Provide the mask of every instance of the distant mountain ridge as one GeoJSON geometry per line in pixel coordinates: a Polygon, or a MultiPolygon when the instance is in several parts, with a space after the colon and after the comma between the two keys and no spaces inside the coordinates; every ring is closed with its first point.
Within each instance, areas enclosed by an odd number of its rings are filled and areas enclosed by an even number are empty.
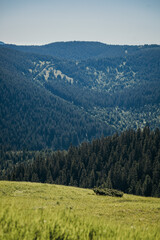
{"type": "Polygon", "coordinates": [[[13,48],[17,50],[30,53],[34,53],[43,55],[47,55],[60,58],[62,59],[71,60],[84,60],[92,58],[117,57],[124,57],[128,55],[137,53],[143,51],[141,50],[149,49],[157,47],[159,47],[159,45],[149,45],[139,46],[117,45],[110,45],[98,42],[72,41],[74,42],[57,42],[44,45],[40,46],[20,46],[16,45],[6,44],[6,47],[13,48]]]}

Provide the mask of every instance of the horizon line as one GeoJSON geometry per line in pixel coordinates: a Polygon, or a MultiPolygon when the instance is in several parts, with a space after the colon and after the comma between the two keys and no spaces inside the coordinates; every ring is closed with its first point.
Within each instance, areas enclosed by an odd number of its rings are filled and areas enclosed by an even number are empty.
{"type": "Polygon", "coordinates": [[[98,43],[107,45],[116,46],[140,46],[151,45],[155,45],[159,46],[160,44],[156,43],[151,43],[135,44],[123,43],[125,44],[119,43],[108,43],[96,40],[65,40],[67,41],[59,40],[61,41],[56,41],[45,43],[28,43],[30,44],[24,43],[9,43],[2,41],[0,41],[1,44],[0,45],[8,45],[25,46],[43,46],[52,44],[57,43],[72,43],[76,42],[83,43],[81,42],[86,43],[98,43]]]}

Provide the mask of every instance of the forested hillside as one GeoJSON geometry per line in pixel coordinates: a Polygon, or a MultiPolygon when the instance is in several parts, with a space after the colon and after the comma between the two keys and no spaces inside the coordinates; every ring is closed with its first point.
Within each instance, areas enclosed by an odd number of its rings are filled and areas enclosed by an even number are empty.
{"type": "MultiPolygon", "coordinates": [[[[34,64],[33,62],[39,61],[39,57],[32,55],[26,55],[13,50],[9,50],[5,48],[0,48],[0,144],[7,146],[10,149],[20,150],[26,148],[32,150],[38,150],[46,148],[57,149],[67,149],[72,142],[75,146],[85,140],[90,141],[93,137],[97,137],[102,135],[111,134],[113,130],[104,123],[91,116],[81,109],[50,92],[35,80],[33,80],[33,76],[29,70],[34,64]]],[[[44,61],[49,59],[44,57],[40,57],[44,61]]],[[[56,63],[56,60],[51,59],[56,63]]]]}
{"type": "Polygon", "coordinates": [[[110,137],[94,140],[90,143],[83,143],[78,147],[70,146],[69,151],[56,151],[58,152],[46,151],[35,152],[25,151],[19,152],[7,151],[2,147],[0,153],[1,169],[1,179],[19,181],[27,181],[47,183],[52,183],[75,186],[90,188],[97,186],[104,186],[109,188],[113,188],[121,190],[127,193],[148,196],[153,196],[160,197],[160,129],[152,131],[146,126],[142,132],[139,128],[137,131],[129,130],[120,135],[116,134],[110,137]]]}
{"type": "Polygon", "coordinates": [[[45,148],[54,150],[61,149],[68,149],[70,143],[77,145],[84,141],[90,141],[94,138],[110,135],[117,131],[120,132],[130,128],[144,128],[148,123],[151,129],[160,128],[160,46],[156,45],[134,46],[115,46],[91,42],[68,42],[64,43],[54,43],[42,46],[27,46],[5,45],[0,45],[0,144],[4,145],[11,149],[20,150],[24,148],[32,150],[40,150],[45,148]]]}

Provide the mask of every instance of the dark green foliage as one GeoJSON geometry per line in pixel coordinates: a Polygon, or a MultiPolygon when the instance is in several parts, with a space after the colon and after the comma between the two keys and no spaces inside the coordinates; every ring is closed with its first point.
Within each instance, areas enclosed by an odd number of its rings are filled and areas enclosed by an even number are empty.
{"type": "Polygon", "coordinates": [[[104,188],[118,189],[126,193],[139,195],[160,197],[160,130],[151,131],[148,126],[143,129],[143,131],[139,129],[137,131],[131,130],[126,131],[119,135],[117,133],[111,137],[107,137],[95,140],[90,143],[83,142],[79,147],[70,146],[69,151],[59,151],[55,152],[49,151],[31,152],[27,151],[19,152],[10,152],[2,148],[0,153],[1,171],[1,178],[4,179],[22,181],[36,181],[83,187],[90,188],[101,186],[104,188]]]}
{"type": "Polygon", "coordinates": [[[68,149],[71,143],[76,146],[85,141],[90,141],[95,138],[113,134],[116,130],[119,132],[130,127],[137,129],[137,125],[144,127],[143,122],[151,122],[151,128],[154,129],[160,126],[159,121],[160,87],[159,77],[160,75],[160,47],[155,45],[139,47],[125,46],[113,46],[97,43],[84,42],[80,43],[76,42],[72,43],[57,43],[48,45],[41,47],[27,47],[0,45],[0,144],[7,146],[15,150],[21,150],[24,148],[31,150],[52,149],[52,150],[63,149],[68,149]],[[56,52],[60,58],[66,50],[66,56],[70,51],[69,59],[58,59],[52,56],[40,55],[41,54],[49,54],[50,50],[52,55],[56,52]],[[127,119],[125,114],[135,112],[134,121],[132,115],[127,119]],[[55,71],[63,73],[56,76],[55,71]],[[36,48],[39,54],[33,54],[36,48]],[[77,61],[74,59],[86,59],[77,61]],[[29,52],[24,54],[23,50],[29,52]],[[97,58],[88,59],[93,56],[97,58]],[[73,78],[73,82],[68,80],[73,78]]]}
{"type": "MultiPolygon", "coordinates": [[[[32,79],[33,75],[27,70],[33,68],[33,62],[40,59],[34,55],[25,55],[24,53],[20,53],[14,50],[9,50],[5,48],[0,48],[0,144],[3,145],[8,146],[12,149],[17,150],[26,149],[35,150],[39,150],[47,148],[50,148],[54,150],[59,149],[68,149],[71,143],[74,145],[78,145],[83,141],[90,141],[94,138],[103,135],[107,135],[112,133],[112,128],[106,126],[106,124],[99,121],[88,114],[81,108],[79,108],[71,103],[64,100],[51,93],[45,88],[32,79]]],[[[48,60],[48,57],[40,57],[42,61],[48,60]]],[[[54,60],[56,64],[58,60],[54,60]]]]}
{"type": "Polygon", "coordinates": [[[105,188],[97,187],[92,190],[98,195],[110,196],[117,197],[123,197],[123,193],[124,192],[113,189],[105,188]]]}

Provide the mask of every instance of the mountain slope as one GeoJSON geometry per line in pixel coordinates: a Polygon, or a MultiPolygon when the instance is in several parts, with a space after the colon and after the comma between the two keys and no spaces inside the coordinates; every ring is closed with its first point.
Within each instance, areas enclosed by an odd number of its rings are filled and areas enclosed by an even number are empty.
{"type": "Polygon", "coordinates": [[[131,127],[136,128],[145,126],[146,122],[148,122],[152,128],[160,126],[159,115],[160,117],[160,66],[160,47],[150,47],[142,49],[139,53],[125,57],[106,58],[94,59],[79,61],[73,61],[61,60],[53,61],[51,57],[46,57],[48,60],[36,62],[35,63],[30,70],[34,79],[53,94],[58,96],[75,105],[84,109],[92,115],[97,117],[108,124],[113,126],[117,131],[124,130],[131,127]]]}
{"type": "Polygon", "coordinates": [[[103,134],[111,133],[105,124],[98,121],[90,116],[81,109],[52,94],[45,88],[35,80],[29,70],[34,65],[34,61],[39,61],[38,57],[33,55],[26,55],[17,51],[4,48],[0,48],[0,128],[0,144],[7,145],[13,148],[18,149],[26,148],[31,149],[40,149],[44,148],[61,149],[68,148],[71,142],[76,145],[85,140],[90,140],[94,137],[97,137],[103,134]]]}
{"type": "MultiPolygon", "coordinates": [[[[39,47],[9,46],[11,45],[0,46],[0,57],[1,93],[0,97],[1,103],[1,134],[0,143],[9,145],[20,148],[24,146],[33,149],[51,148],[56,149],[68,148],[71,142],[76,145],[83,141],[90,140],[94,137],[111,134],[114,131],[121,131],[130,128],[144,127],[148,123],[152,129],[160,126],[160,47],[155,45],[139,46],[125,46],[125,51],[123,46],[110,46],[110,52],[104,49],[109,49],[109,46],[101,43],[79,42],[69,42],[67,43],[55,43],[39,47]],[[62,59],[40,54],[43,47],[52,53],[56,50],[59,57],[64,54],[66,59],[62,59]],[[73,58],[72,53],[76,59],[85,57],[85,60],[67,60],[73,58]],[[37,49],[38,54],[30,53],[37,49]],[[93,58],[88,60],[92,53],[93,58]],[[29,53],[22,52],[27,50],[29,53]]],[[[50,53],[45,50],[44,54],[50,53]]]]}

